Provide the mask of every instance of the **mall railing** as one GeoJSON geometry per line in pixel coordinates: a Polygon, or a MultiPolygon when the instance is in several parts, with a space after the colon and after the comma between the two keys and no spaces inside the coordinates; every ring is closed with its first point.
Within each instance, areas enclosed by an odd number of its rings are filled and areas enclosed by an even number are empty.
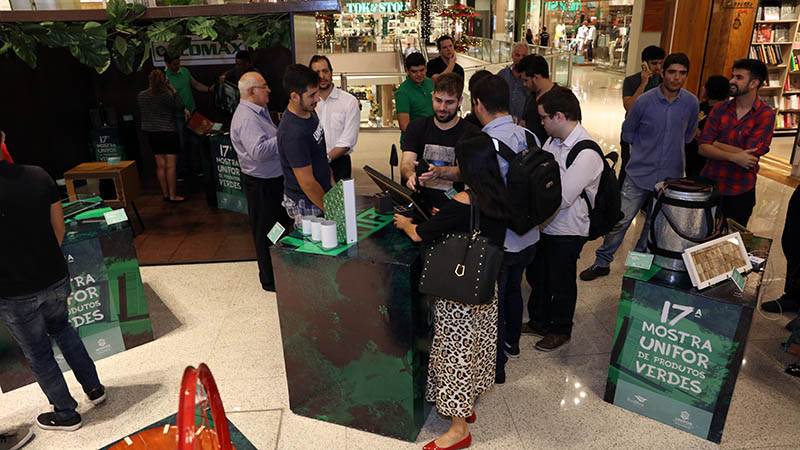
{"type": "MultiPolygon", "coordinates": [[[[397,128],[396,113],[394,99],[396,86],[406,80],[406,73],[398,71],[381,73],[359,72],[342,72],[334,74],[334,82],[342,89],[352,93],[359,99],[362,108],[361,119],[361,128],[397,128]]],[[[476,66],[468,66],[465,70],[465,79],[464,98],[461,109],[462,116],[471,111],[471,100],[467,87],[471,76],[478,71],[485,70],[496,73],[510,63],[512,43],[479,38],[481,44],[468,50],[467,55],[487,63],[476,66]]],[[[551,79],[559,84],[569,86],[572,73],[572,58],[569,52],[554,48],[529,46],[530,52],[542,56],[547,60],[551,73],[551,79]]],[[[405,38],[393,39],[393,50],[397,56],[400,70],[403,68],[402,59],[406,46],[405,38]]],[[[414,36],[410,47],[416,49],[422,48],[422,42],[414,36]]]]}
{"type": "MultiPolygon", "coordinates": [[[[573,59],[571,53],[562,49],[547,47],[528,45],[529,53],[539,55],[546,59],[550,70],[552,80],[561,85],[569,86],[571,81],[573,59]]],[[[471,57],[493,64],[508,64],[512,60],[511,56],[513,47],[515,43],[478,37],[479,44],[470,48],[467,53],[471,57]]]]}

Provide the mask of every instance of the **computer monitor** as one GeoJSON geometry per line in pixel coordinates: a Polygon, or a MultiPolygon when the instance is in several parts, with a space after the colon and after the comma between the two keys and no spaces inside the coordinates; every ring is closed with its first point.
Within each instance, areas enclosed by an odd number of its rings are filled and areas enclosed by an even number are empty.
{"type": "Polygon", "coordinates": [[[394,204],[413,208],[416,213],[422,218],[427,220],[430,216],[429,212],[422,208],[416,198],[417,194],[410,189],[397,183],[366,164],[363,169],[378,187],[383,191],[388,192],[391,196],[394,204]]]}

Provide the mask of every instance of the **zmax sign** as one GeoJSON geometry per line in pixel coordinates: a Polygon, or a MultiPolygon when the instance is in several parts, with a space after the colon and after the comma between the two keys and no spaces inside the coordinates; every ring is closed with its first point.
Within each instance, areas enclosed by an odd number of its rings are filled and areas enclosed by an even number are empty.
{"type": "MultiPolygon", "coordinates": [[[[224,44],[211,41],[205,41],[193,36],[190,45],[181,55],[181,65],[185,66],[202,65],[231,65],[235,63],[235,54],[240,51],[247,49],[243,41],[239,40],[224,44]]],[[[153,43],[153,50],[152,55],[154,66],[159,67],[164,67],[165,63],[163,58],[167,50],[167,43],[153,43]]]]}
{"type": "Polygon", "coordinates": [[[355,3],[346,3],[347,13],[354,14],[366,14],[378,12],[379,13],[394,13],[403,11],[407,9],[406,3],[402,2],[382,2],[378,3],[364,2],[357,2],[355,3]]]}

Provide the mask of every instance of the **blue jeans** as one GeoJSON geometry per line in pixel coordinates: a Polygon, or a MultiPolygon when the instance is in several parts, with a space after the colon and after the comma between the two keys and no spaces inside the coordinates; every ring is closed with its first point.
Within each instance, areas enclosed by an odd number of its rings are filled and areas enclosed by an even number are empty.
{"type": "MultiPolygon", "coordinates": [[[[603,243],[596,251],[596,259],[594,264],[601,267],[609,267],[614,258],[614,255],[621,245],[627,231],[638,212],[642,207],[652,196],[652,190],[645,190],[636,186],[628,176],[624,181],[621,190],[621,209],[624,215],[623,219],[615,225],[611,231],[604,238],[603,243]]],[[[635,247],[635,251],[640,252],[647,252],[647,233],[649,232],[651,215],[649,210],[646,215],[646,219],[642,233],[635,247]]]]}
{"type": "Polygon", "coordinates": [[[498,368],[503,368],[508,359],[504,350],[506,342],[513,346],[519,345],[523,311],[523,303],[521,291],[521,284],[523,272],[533,260],[536,254],[537,244],[534,244],[517,253],[504,252],[503,262],[498,277],[498,322],[497,359],[496,363],[498,368]]]}
{"type": "Polygon", "coordinates": [[[50,337],[54,339],[83,389],[87,393],[101,386],[95,366],[78,334],[68,321],[67,308],[67,299],[70,292],[69,278],[65,278],[41,291],[28,295],[16,297],[0,297],[0,316],[24,353],[36,380],[52,405],[58,420],[68,420],[77,415],[76,409],[77,403],[69,392],[63,375],[54,357],[50,337]]]}

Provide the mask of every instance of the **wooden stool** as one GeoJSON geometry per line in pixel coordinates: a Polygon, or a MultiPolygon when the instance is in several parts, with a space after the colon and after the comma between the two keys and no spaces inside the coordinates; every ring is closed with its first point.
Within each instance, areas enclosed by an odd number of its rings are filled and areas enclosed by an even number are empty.
{"type": "MultiPolygon", "coordinates": [[[[90,162],[82,163],[64,173],[64,177],[68,194],[71,200],[78,199],[74,183],[77,179],[82,181],[107,179],[113,181],[115,187],[116,199],[103,199],[105,203],[112,207],[125,207],[131,206],[143,230],[144,225],[134,202],[140,194],[140,186],[135,161],[122,161],[117,165],[109,165],[105,162],[90,162]]],[[[99,191],[91,194],[100,195],[99,191]]]]}

